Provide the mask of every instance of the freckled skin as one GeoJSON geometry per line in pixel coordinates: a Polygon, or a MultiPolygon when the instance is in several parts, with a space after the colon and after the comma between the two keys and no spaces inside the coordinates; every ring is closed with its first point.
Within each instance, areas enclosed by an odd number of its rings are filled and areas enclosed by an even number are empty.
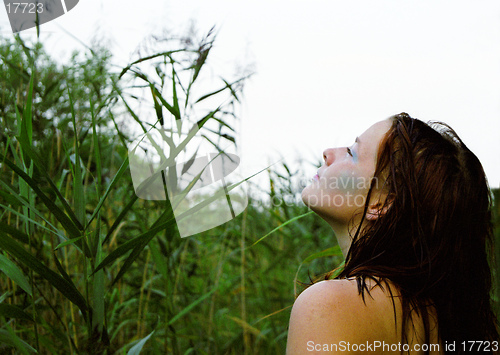
{"type": "Polygon", "coordinates": [[[389,129],[391,124],[390,120],[385,120],[376,123],[359,136],[358,142],[349,147],[329,148],[324,151],[325,164],[318,171],[319,179],[315,180],[302,191],[303,202],[329,223],[336,232],[349,222],[353,215],[361,208],[370,186],[370,182],[374,174],[379,143],[389,129]]]}
{"type": "Polygon", "coordinates": [[[357,183],[360,178],[363,178],[353,172],[352,173],[346,172],[342,172],[344,173],[339,174],[339,190],[342,192],[347,192],[356,193],[357,189],[357,183]]]}

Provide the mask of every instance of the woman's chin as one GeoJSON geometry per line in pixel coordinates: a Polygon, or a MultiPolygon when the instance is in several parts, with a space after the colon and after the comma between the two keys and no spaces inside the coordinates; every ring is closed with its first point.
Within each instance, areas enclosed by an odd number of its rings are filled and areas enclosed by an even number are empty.
{"type": "Polygon", "coordinates": [[[302,198],[303,203],[310,209],[316,213],[320,214],[322,209],[321,203],[315,194],[308,190],[309,187],[306,187],[302,192],[301,196],[302,198]]]}
{"type": "Polygon", "coordinates": [[[301,197],[304,204],[308,207],[312,209],[313,209],[314,205],[311,197],[310,191],[311,185],[309,185],[302,190],[301,197]]]}

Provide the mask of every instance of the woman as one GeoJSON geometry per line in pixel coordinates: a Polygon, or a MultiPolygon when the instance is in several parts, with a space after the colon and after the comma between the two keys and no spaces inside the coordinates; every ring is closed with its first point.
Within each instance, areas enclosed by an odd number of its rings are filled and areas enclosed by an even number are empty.
{"type": "Polygon", "coordinates": [[[496,319],[490,304],[491,275],[487,258],[491,235],[490,194],[484,172],[478,159],[463,143],[451,128],[443,124],[428,125],[403,113],[375,124],[362,134],[351,147],[324,150],[324,163],[310,185],[303,190],[302,199],[315,212],[331,225],[346,260],[344,268],[336,278],[315,283],[300,294],[293,306],[288,334],[287,355],[332,352],[346,353],[358,351],[380,353],[440,354],[449,352],[464,353],[497,353],[500,347],[496,319]]]}

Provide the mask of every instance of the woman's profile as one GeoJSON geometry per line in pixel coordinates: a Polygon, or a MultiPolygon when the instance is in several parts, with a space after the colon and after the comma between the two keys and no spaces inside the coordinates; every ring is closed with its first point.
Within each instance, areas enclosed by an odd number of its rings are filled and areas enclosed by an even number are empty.
{"type": "Polygon", "coordinates": [[[497,320],[491,306],[490,295],[492,282],[489,264],[489,252],[492,242],[491,197],[484,171],[479,161],[450,127],[442,123],[427,124],[403,112],[375,124],[358,137],[351,147],[327,149],[323,153],[324,161],[313,181],[302,193],[303,202],[331,225],[345,258],[345,266],[333,280],[328,273],[324,281],[316,282],[301,293],[294,303],[290,319],[287,348],[287,354],[340,353],[356,352],[430,354],[459,353],[497,353],[500,347],[497,320]]]}

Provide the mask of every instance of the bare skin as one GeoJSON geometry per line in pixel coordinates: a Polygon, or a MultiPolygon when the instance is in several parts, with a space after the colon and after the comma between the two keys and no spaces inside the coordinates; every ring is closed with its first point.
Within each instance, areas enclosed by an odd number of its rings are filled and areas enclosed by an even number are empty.
{"type": "MultiPolygon", "coordinates": [[[[295,300],[290,320],[287,349],[287,355],[308,354],[336,353],[330,345],[350,344],[363,345],[388,344],[385,348],[366,348],[364,353],[390,354],[401,353],[401,348],[395,349],[401,341],[402,323],[401,307],[396,287],[391,287],[393,298],[387,289],[382,289],[374,284],[368,284],[370,295],[365,294],[365,302],[359,294],[356,280],[345,279],[323,281],[310,286],[295,300]]],[[[375,124],[358,137],[352,147],[329,148],[323,152],[324,162],[312,184],[305,188],[302,194],[302,201],[332,226],[344,256],[346,256],[351,244],[351,233],[362,221],[359,211],[365,203],[355,203],[368,193],[370,179],[374,174],[379,144],[392,124],[388,119],[375,124]]],[[[423,354],[421,347],[424,338],[423,323],[419,316],[411,317],[416,329],[407,329],[411,354],[423,354]]],[[[381,207],[387,196],[376,188],[363,223],[372,223],[386,212],[381,207]]],[[[431,334],[430,344],[438,344],[437,324],[431,310],[430,324],[431,334]]],[[[429,350],[431,354],[443,353],[443,346],[429,350]]],[[[340,350],[337,346],[338,353],[349,354],[348,348],[340,350]]]]}
{"type": "MultiPolygon", "coordinates": [[[[375,171],[378,148],[379,144],[391,125],[390,120],[384,120],[376,123],[359,136],[351,147],[328,148],[323,152],[324,164],[318,170],[318,177],[302,191],[302,201],[328,223],[334,231],[344,256],[346,255],[351,243],[351,239],[349,235],[349,228],[354,229],[361,221],[358,212],[362,211],[367,193],[370,187],[370,183],[375,171]],[[354,223],[350,223],[354,218],[354,223]]],[[[381,202],[385,197],[376,189],[373,194],[369,209],[365,218],[369,221],[377,218],[381,202]]]]}
{"type": "MultiPolygon", "coordinates": [[[[370,291],[371,297],[367,295],[364,302],[358,293],[356,280],[348,279],[323,281],[315,284],[304,291],[297,299],[294,304],[290,320],[287,348],[286,355],[311,354],[318,354],[331,353],[353,353],[357,350],[356,346],[363,346],[363,353],[392,354],[399,354],[401,349],[401,324],[402,316],[400,303],[398,297],[393,298],[395,302],[397,325],[395,322],[393,305],[390,293],[377,286],[370,291]],[[344,349],[339,348],[344,343],[344,349]],[[337,344],[337,349],[332,344],[337,344]]],[[[424,354],[422,348],[424,336],[423,323],[419,317],[414,316],[415,331],[409,331],[409,344],[410,354],[424,354]]],[[[432,348],[429,354],[438,354],[443,353],[443,348],[437,340],[437,326],[435,318],[431,316],[430,323],[432,348]]],[[[396,289],[392,287],[393,295],[397,295],[396,289]]]]}

